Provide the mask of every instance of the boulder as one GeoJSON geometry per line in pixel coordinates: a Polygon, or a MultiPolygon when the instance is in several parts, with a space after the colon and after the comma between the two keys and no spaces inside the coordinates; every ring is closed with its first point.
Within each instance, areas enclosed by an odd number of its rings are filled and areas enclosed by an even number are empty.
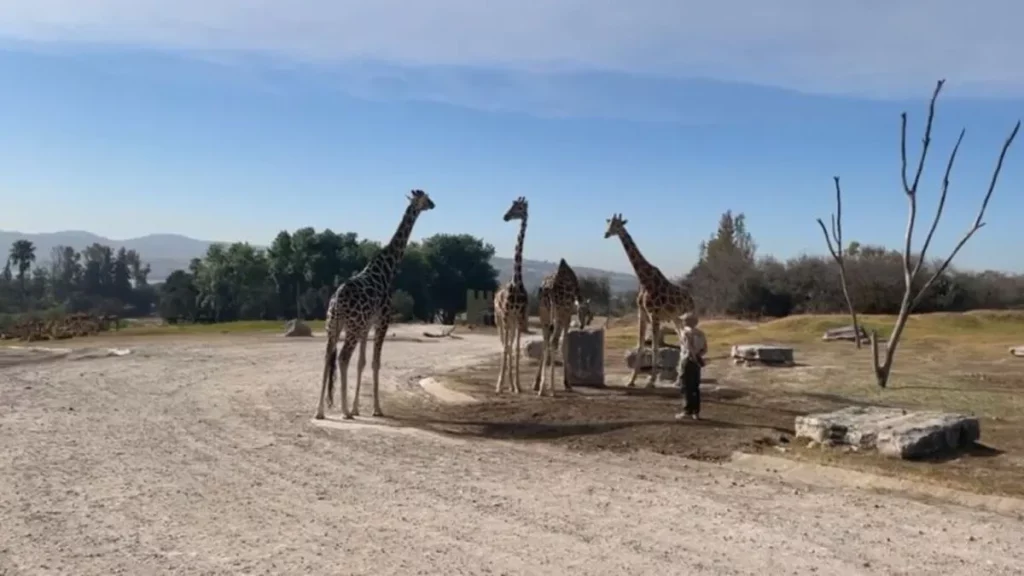
{"type": "Polygon", "coordinates": [[[875,449],[879,454],[894,458],[911,459],[924,458],[968,447],[980,439],[980,425],[977,418],[960,414],[907,410],[898,408],[854,406],[827,413],[811,414],[795,418],[795,435],[825,445],[846,445],[861,449],[875,449]]]}
{"type": "Polygon", "coordinates": [[[525,346],[525,353],[528,358],[539,363],[541,361],[543,352],[543,340],[539,339],[534,339],[527,342],[525,346]]]}
{"type": "Polygon", "coordinates": [[[1010,354],[1017,357],[1024,357],[1024,346],[1018,346],[1010,348],[1010,354]]]}
{"type": "Polygon", "coordinates": [[[294,319],[286,322],[286,329],[284,335],[286,337],[312,337],[312,332],[311,328],[299,319],[294,319]]]}
{"type": "Polygon", "coordinates": [[[794,348],[771,345],[757,344],[751,345],[734,345],[731,350],[731,356],[736,364],[754,364],[758,363],[763,364],[792,366],[794,363],[794,348]]]}

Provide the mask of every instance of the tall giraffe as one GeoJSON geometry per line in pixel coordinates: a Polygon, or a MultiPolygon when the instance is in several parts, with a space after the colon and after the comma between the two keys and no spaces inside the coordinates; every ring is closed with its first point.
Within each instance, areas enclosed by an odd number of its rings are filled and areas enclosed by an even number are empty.
{"type": "MultiPolygon", "coordinates": [[[[545,382],[550,378],[551,394],[554,395],[554,365],[553,354],[558,348],[560,339],[568,332],[573,314],[580,312],[580,291],[578,277],[563,257],[554,273],[544,278],[538,291],[540,321],[542,326],[543,348],[541,361],[535,378],[534,389],[539,395],[543,395],[545,382]],[[548,373],[544,374],[547,366],[548,373]]],[[[564,372],[567,359],[567,351],[563,345],[562,354],[564,372]]],[[[567,380],[563,379],[566,391],[573,389],[567,380]]],[[[579,318],[582,326],[583,317],[579,318]]]]}
{"type": "MultiPolygon", "coordinates": [[[[668,280],[658,268],[647,261],[641,253],[625,227],[627,221],[619,214],[615,214],[608,222],[605,238],[617,235],[620,239],[639,281],[640,287],[637,298],[638,310],[638,338],[637,345],[638,353],[643,347],[646,328],[650,323],[652,338],[652,372],[647,387],[655,387],[659,374],[658,366],[660,325],[663,320],[671,321],[682,341],[683,324],[680,316],[695,309],[694,299],[688,290],[668,280]]],[[[633,387],[639,370],[640,363],[638,360],[627,383],[627,387],[633,387]]]]}
{"type": "Polygon", "coordinates": [[[377,253],[362,270],[340,285],[334,293],[329,303],[325,325],[327,336],[321,392],[315,419],[325,418],[325,406],[333,406],[335,370],[340,368],[341,407],[344,419],[350,419],[359,413],[359,399],[362,375],[366,362],[365,354],[369,331],[373,324],[375,335],[372,363],[373,417],[383,416],[379,401],[379,374],[381,353],[390,320],[392,284],[417,218],[423,212],[434,208],[435,204],[423,190],[411,190],[408,206],[390,242],[377,253]],[[355,392],[352,410],[348,410],[347,387],[347,374],[350,361],[357,344],[359,348],[355,392]],[[339,352],[337,345],[342,330],[346,331],[344,342],[339,352]]]}
{"type": "Polygon", "coordinates": [[[512,373],[513,351],[514,338],[514,373],[510,375],[510,387],[513,393],[520,393],[520,343],[523,323],[526,319],[526,310],[528,303],[528,295],[523,283],[522,272],[522,255],[528,217],[528,201],[523,197],[518,197],[503,217],[506,222],[517,219],[521,221],[515,249],[513,278],[496,293],[494,298],[495,320],[502,345],[502,362],[495,391],[500,394],[503,389],[507,369],[512,373]]]}

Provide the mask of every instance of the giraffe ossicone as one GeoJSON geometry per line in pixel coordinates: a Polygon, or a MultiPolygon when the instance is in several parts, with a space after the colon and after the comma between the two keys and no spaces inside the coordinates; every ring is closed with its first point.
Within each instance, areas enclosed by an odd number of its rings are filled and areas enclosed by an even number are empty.
{"type": "Polygon", "coordinates": [[[329,303],[325,325],[327,335],[321,391],[315,419],[325,419],[325,408],[333,406],[335,371],[340,379],[341,405],[344,419],[350,419],[359,413],[359,400],[363,370],[366,364],[365,351],[370,329],[375,329],[372,365],[373,416],[383,416],[379,400],[379,374],[381,353],[389,325],[393,282],[416,221],[421,213],[435,208],[435,204],[426,192],[415,188],[407,196],[409,203],[397,228],[390,241],[367,264],[362,270],[344,282],[335,290],[329,303]],[[349,412],[347,393],[347,372],[352,355],[358,345],[359,351],[353,405],[349,412]],[[343,329],[345,333],[344,343],[339,351],[337,345],[343,329]]]}
{"type": "MultiPolygon", "coordinates": [[[[685,313],[695,311],[695,301],[689,290],[668,280],[658,267],[654,266],[644,257],[626,229],[627,220],[619,212],[606,221],[608,225],[604,237],[618,236],[637,276],[640,287],[637,297],[638,318],[637,353],[643,350],[646,330],[649,323],[651,332],[652,371],[647,387],[655,387],[659,374],[659,341],[660,325],[662,321],[668,321],[672,323],[682,342],[683,323],[680,317],[685,313]]],[[[627,383],[629,387],[634,386],[641,362],[636,362],[627,383]]],[[[683,373],[680,365],[678,373],[683,373]]]]}

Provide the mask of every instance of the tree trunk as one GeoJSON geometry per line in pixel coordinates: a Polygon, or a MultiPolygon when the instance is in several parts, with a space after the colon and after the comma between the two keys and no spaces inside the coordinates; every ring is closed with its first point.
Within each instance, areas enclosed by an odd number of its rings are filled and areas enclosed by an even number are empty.
{"type": "Polygon", "coordinates": [[[883,362],[879,364],[879,356],[877,335],[873,330],[871,338],[873,365],[878,386],[886,389],[891,370],[895,353],[911,311],[911,292],[907,290],[901,304],[900,310],[892,332],[888,340],[883,362]]]}

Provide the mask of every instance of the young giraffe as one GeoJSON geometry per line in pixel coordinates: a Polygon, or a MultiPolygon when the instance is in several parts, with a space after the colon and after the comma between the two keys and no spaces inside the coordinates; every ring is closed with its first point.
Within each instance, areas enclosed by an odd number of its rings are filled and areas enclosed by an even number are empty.
{"type": "Polygon", "coordinates": [[[512,373],[513,351],[512,346],[514,341],[514,373],[510,375],[510,387],[513,393],[520,393],[520,341],[528,300],[528,296],[522,278],[522,255],[528,216],[528,203],[524,197],[518,197],[503,217],[506,222],[517,219],[521,221],[515,249],[513,278],[494,295],[495,321],[503,349],[501,367],[496,385],[496,393],[502,393],[507,370],[512,373]]]}
{"type": "Polygon", "coordinates": [[[579,327],[582,329],[588,327],[593,320],[594,316],[592,311],[590,298],[585,298],[587,299],[578,300],[576,304],[579,327]]]}
{"type": "MultiPolygon", "coordinates": [[[[637,296],[638,312],[638,351],[643,349],[646,326],[650,323],[652,338],[652,371],[647,387],[654,387],[658,379],[659,338],[661,321],[666,320],[673,324],[682,343],[683,324],[680,317],[684,313],[694,311],[695,307],[694,299],[688,290],[668,280],[660,270],[646,260],[625,228],[627,221],[619,214],[615,214],[608,222],[605,239],[615,235],[619,237],[641,285],[637,296]]],[[[639,361],[634,364],[632,373],[627,383],[628,388],[634,386],[640,365],[639,361]]]]}
{"type": "MultiPolygon", "coordinates": [[[[562,258],[555,273],[544,278],[538,291],[540,321],[542,327],[543,349],[541,361],[535,378],[534,389],[539,395],[543,395],[545,382],[550,379],[551,393],[554,397],[554,365],[553,352],[557,350],[561,337],[568,332],[574,312],[579,314],[580,292],[578,279],[574,271],[562,258]],[[546,375],[544,368],[549,368],[546,375]]],[[[564,371],[567,358],[567,351],[563,346],[562,354],[564,371]]],[[[567,380],[563,379],[566,391],[573,390],[567,380]]],[[[582,326],[583,318],[579,318],[582,326]]]]}
{"type": "Polygon", "coordinates": [[[340,367],[341,406],[344,419],[350,419],[359,413],[359,399],[362,376],[366,361],[365,354],[370,326],[374,326],[375,336],[372,363],[373,417],[383,416],[379,401],[379,374],[381,354],[390,319],[392,284],[419,213],[435,208],[435,204],[423,190],[412,190],[408,198],[409,204],[399,225],[390,242],[377,253],[362,270],[340,285],[334,293],[329,303],[325,325],[327,336],[321,392],[315,419],[325,418],[325,406],[333,406],[335,370],[340,367]],[[350,361],[357,344],[359,348],[356,378],[355,396],[351,413],[348,408],[347,389],[347,374],[350,361]],[[346,332],[344,342],[339,353],[337,346],[342,329],[346,332]]]}

